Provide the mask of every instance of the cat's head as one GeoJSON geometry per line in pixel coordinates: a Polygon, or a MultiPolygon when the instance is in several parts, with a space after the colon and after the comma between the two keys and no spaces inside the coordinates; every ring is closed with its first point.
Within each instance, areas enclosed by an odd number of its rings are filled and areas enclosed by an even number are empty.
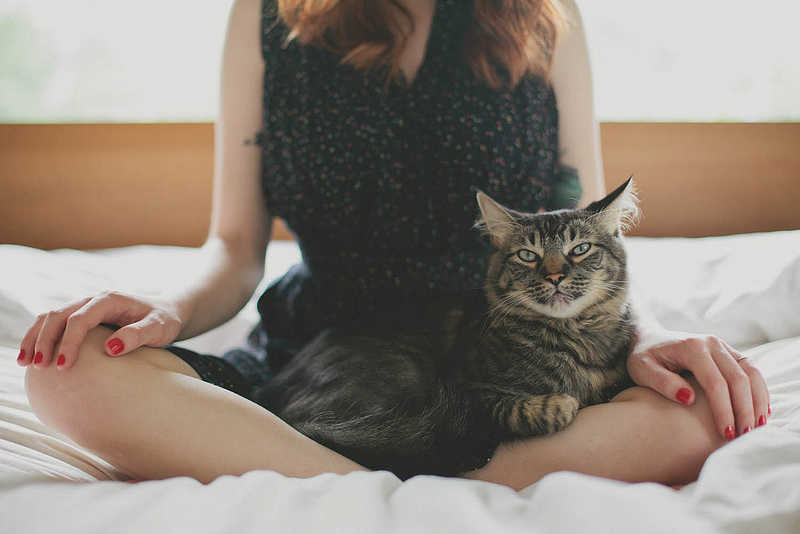
{"type": "Polygon", "coordinates": [[[498,312],[514,315],[533,313],[558,318],[571,318],[591,307],[602,307],[610,312],[623,309],[627,298],[626,255],[621,234],[637,213],[633,182],[629,180],[604,198],[582,209],[564,210],[535,214],[523,213],[505,208],[483,193],[478,192],[478,202],[483,216],[479,223],[489,235],[495,250],[488,269],[486,290],[491,303],[498,312]]]}

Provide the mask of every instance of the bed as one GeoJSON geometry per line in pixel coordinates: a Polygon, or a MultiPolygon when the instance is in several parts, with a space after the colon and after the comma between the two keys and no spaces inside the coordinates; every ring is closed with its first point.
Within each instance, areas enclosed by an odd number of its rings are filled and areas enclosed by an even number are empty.
{"type": "MultiPolygon", "coordinates": [[[[629,484],[566,472],[554,473],[520,492],[483,482],[420,476],[403,483],[388,472],[324,475],[306,480],[289,479],[271,471],[255,471],[240,477],[224,476],[205,486],[187,477],[129,484],[125,475],[65,437],[44,427],[32,413],[23,390],[24,370],[15,363],[20,340],[36,313],[83,295],[109,288],[153,294],[186,271],[197,249],[166,246],[135,246],[90,252],[67,249],[49,251],[17,245],[0,245],[0,456],[0,531],[19,533],[62,532],[279,532],[547,533],[552,532],[733,532],[800,533],[800,234],[799,230],[695,239],[629,237],[632,276],[656,317],[667,327],[716,334],[742,350],[760,367],[770,387],[773,414],[767,425],[736,439],[709,457],[697,482],[678,490],[656,484],[629,484]]],[[[198,351],[218,353],[241,341],[257,318],[253,301],[237,317],[222,327],[184,343],[198,351]]],[[[264,285],[300,258],[291,241],[270,244],[264,285]]]]}

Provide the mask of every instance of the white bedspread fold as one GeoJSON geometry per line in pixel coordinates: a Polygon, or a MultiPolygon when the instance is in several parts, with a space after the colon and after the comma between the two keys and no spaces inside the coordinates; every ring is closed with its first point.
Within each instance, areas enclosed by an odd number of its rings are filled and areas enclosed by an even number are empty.
{"type": "MultiPolygon", "coordinates": [[[[762,371],[770,388],[773,415],[767,425],[739,438],[710,456],[697,482],[678,491],[656,484],[628,484],[572,473],[555,473],[517,494],[504,487],[472,481],[420,476],[403,483],[389,473],[354,473],[346,476],[326,475],[307,480],[290,479],[266,470],[220,479],[206,486],[187,478],[127,484],[123,473],[40,423],[31,411],[23,390],[24,371],[15,362],[21,338],[37,313],[104,288],[153,294],[165,283],[179,283],[191,266],[196,251],[166,247],[138,247],[95,253],[72,251],[47,252],[21,247],[0,245],[0,261],[4,275],[0,283],[0,531],[17,533],[218,532],[467,533],[758,533],[797,534],[800,530],[800,235],[800,231],[706,239],[629,239],[630,259],[634,280],[657,318],[668,328],[716,334],[742,349],[762,371]]],[[[196,350],[218,353],[239,343],[258,318],[253,303],[227,325],[187,343],[196,350]]],[[[300,257],[294,244],[270,246],[267,283],[300,257]]]]}

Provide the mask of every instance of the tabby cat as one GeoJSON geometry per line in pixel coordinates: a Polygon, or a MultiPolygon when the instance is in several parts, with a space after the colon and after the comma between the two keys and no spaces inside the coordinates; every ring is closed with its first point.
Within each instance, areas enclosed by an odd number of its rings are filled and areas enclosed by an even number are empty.
{"type": "Polygon", "coordinates": [[[582,209],[530,214],[506,209],[481,192],[477,194],[484,227],[495,249],[490,259],[485,289],[387,311],[386,315],[323,332],[291,360],[276,377],[261,402],[302,433],[369,468],[389,470],[404,479],[417,474],[453,476],[484,465],[499,443],[558,432],[572,421],[580,407],[600,402],[605,389],[625,379],[625,364],[633,326],[627,296],[626,256],[621,229],[635,207],[630,179],[605,198],[582,209]]]}

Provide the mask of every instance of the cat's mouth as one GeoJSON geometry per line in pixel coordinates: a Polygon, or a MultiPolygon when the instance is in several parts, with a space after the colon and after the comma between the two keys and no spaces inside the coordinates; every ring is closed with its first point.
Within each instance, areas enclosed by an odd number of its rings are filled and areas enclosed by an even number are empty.
{"type": "Polygon", "coordinates": [[[580,296],[564,290],[559,287],[545,288],[545,293],[537,295],[533,308],[540,313],[553,317],[560,318],[565,318],[574,315],[577,311],[575,308],[575,303],[580,296]]]}
{"type": "Polygon", "coordinates": [[[555,288],[550,296],[546,300],[547,304],[555,307],[559,306],[563,306],[568,304],[572,302],[575,298],[574,296],[559,289],[555,288]]]}
{"type": "Polygon", "coordinates": [[[578,296],[554,287],[549,296],[544,299],[542,311],[547,315],[558,318],[565,318],[573,316],[578,311],[575,307],[575,302],[578,298],[578,296]]]}

